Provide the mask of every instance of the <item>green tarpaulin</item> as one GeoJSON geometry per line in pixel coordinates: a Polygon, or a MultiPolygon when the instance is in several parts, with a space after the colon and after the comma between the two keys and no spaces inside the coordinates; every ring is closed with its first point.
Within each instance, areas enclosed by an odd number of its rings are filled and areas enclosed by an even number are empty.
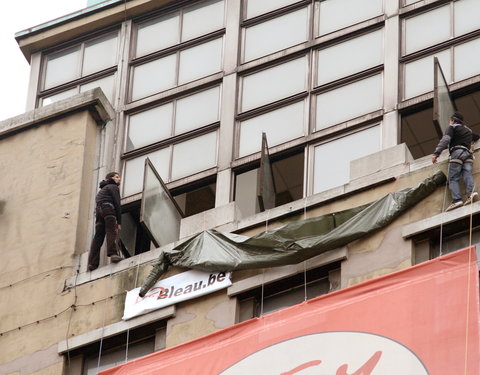
{"type": "Polygon", "coordinates": [[[367,205],[310,219],[296,221],[252,237],[220,232],[213,230],[204,231],[170,250],[164,250],[141,289],[140,296],[144,296],[167,269],[171,265],[212,272],[260,268],[296,264],[327,251],[344,246],[349,243],[370,234],[392,222],[397,217],[433,192],[437,187],[445,183],[446,177],[442,172],[439,172],[412,188],[403,189],[389,194],[367,205]]]}

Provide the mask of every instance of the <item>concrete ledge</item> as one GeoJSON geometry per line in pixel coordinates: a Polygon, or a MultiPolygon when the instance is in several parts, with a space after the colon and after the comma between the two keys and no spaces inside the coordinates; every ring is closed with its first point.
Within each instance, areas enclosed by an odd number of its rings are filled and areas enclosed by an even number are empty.
{"type": "Polygon", "coordinates": [[[55,119],[80,110],[86,110],[90,111],[95,120],[100,124],[104,123],[115,118],[115,111],[100,88],[90,90],[36,109],[0,122],[0,138],[2,138],[22,131],[30,127],[37,126],[42,123],[55,119]]]}
{"type": "Polygon", "coordinates": [[[79,348],[99,341],[103,338],[108,338],[127,331],[129,329],[133,329],[160,320],[169,318],[175,315],[175,306],[169,306],[162,309],[125,321],[121,321],[86,333],[78,336],[73,337],[70,339],[59,342],[58,347],[58,353],[62,354],[79,348]]]}

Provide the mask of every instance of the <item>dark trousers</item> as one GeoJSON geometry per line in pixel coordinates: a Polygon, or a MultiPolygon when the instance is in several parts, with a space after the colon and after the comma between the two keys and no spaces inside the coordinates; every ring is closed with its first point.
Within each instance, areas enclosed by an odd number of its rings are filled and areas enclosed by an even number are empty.
{"type": "Polygon", "coordinates": [[[107,256],[118,255],[118,243],[117,245],[118,229],[115,208],[109,204],[103,204],[96,207],[95,234],[91,244],[88,261],[88,265],[97,268],[99,264],[100,250],[106,235],[107,241],[107,256]]]}

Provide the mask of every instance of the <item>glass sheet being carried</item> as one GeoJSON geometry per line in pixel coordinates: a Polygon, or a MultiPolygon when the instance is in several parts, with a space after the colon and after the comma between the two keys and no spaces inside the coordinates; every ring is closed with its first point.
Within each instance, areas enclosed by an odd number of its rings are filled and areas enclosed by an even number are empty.
{"type": "Polygon", "coordinates": [[[439,62],[435,56],[434,61],[434,97],[433,120],[440,139],[449,125],[449,119],[456,110],[455,105],[451,98],[447,82],[444,75],[439,62]]]}

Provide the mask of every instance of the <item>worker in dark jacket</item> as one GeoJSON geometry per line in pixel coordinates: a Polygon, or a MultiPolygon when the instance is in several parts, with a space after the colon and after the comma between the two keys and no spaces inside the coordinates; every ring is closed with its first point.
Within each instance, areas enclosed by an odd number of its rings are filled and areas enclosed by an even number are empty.
{"type": "Polygon", "coordinates": [[[473,163],[473,157],[472,146],[480,137],[480,136],[472,132],[470,128],[463,123],[464,119],[463,115],[459,112],[455,112],[451,117],[449,126],[432,155],[432,163],[436,163],[439,156],[444,149],[448,148],[450,153],[448,178],[449,182],[449,186],[452,198],[452,202],[445,211],[449,211],[458,207],[472,203],[479,198],[476,189],[472,173],[473,163]],[[461,176],[464,181],[467,199],[463,203],[461,194],[459,181],[461,176]]]}
{"type": "Polygon", "coordinates": [[[119,255],[118,242],[118,234],[121,227],[121,211],[119,187],[121,180],[120,175],[116,172],[110,172],[100,184],[100,190],[97,194],[96,199],[96,207],[95,214],[96,218],[95,225],[95,234],[91,244],[88,261],[88,270],[91,271],[99,267],[100,249],[104,241],[105,235],[107,239],[107,255],[113,263],[117,263],[123,258],[119,255]]]}

